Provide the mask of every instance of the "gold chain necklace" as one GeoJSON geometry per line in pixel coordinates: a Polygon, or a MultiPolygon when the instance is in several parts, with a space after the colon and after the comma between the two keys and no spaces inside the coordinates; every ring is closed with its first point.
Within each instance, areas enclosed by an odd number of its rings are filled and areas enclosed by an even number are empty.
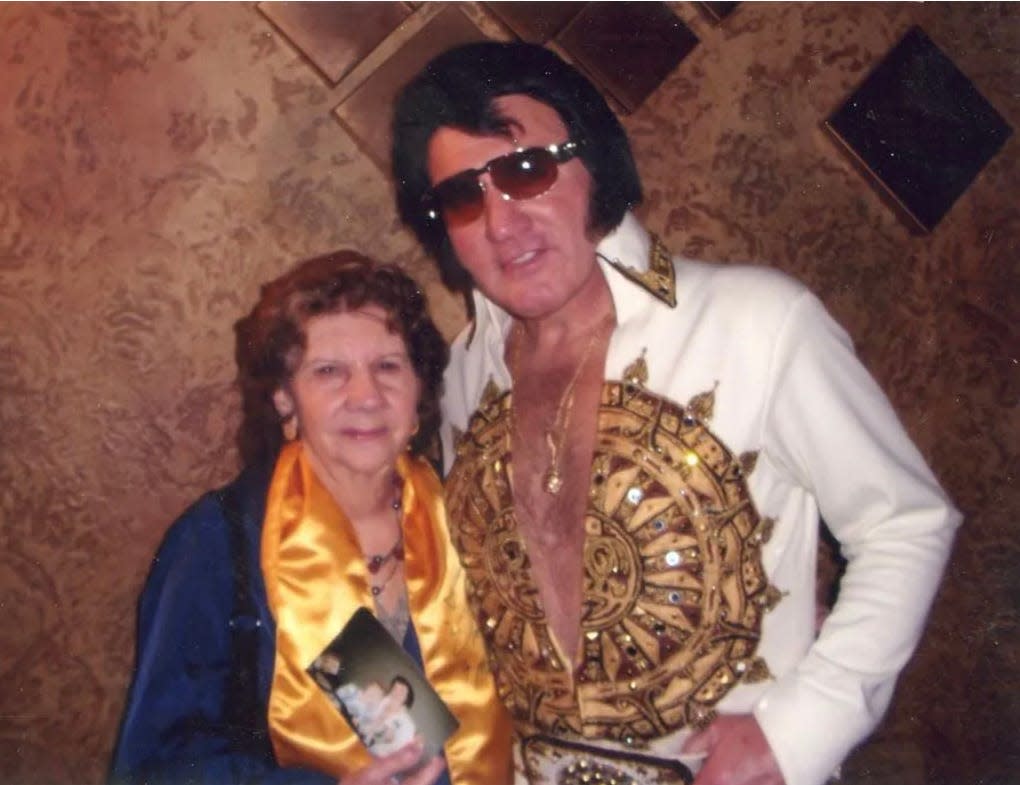
{"type": "MultiPolygon", "coordinates": [[[[594,347],[604,328],[600,327],[593,331],[590,339],[572,376],[560,398],[552,426],[545,429],[545,439],[549,454],[549,464],[542,476],[542,488],[546,493],[555,496],[561,491],[564,482],[560,467],[560,458],[573,409],[576,385],[594,347]]],[[[523,339],[520,330],[513,342],[510,371],[514,380],[518,378],[520,347],[523,339]]],[[[516,430],[516,398],[512,396],[509,414],[509,423],[511,438],[516,430]]]]}

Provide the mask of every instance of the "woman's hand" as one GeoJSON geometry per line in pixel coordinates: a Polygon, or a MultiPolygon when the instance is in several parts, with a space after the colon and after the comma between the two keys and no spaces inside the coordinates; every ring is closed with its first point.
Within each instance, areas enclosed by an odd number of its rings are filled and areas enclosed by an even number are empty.
{"type": "Polygon", "coordinates": [[[416,737],[404,747],[391,754],[377,759],[350,777],[343,778],[338,785],[398,785],[433,785],[445,767],[445,762],[441,757],[436,756],[423,765],[412,775],[398,781],[396,775],[403,774],[413,768],[420,760],[423,748],[422,740],[416,737]]]}

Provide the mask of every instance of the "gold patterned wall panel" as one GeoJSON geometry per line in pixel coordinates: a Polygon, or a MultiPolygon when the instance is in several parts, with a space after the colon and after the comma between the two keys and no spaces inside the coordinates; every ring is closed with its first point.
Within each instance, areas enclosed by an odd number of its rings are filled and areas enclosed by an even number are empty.
{"type": "MultiPolygon", "coordinates": [[[[401,263],[424,283],[447,336],[463,323],[462,312],[396,219],[390,186],[330,113],[340,98],[251,3],[0,3],[0,551],[0,782],[69,784],[102,780],[132,664],[135,600],[155,547],[170,521],[191,499],[235,470],[231,324],[253,300],[259,283],[299,258],[346,245],[401,263]]],[[[968,516],[925,641],[879,734],[847,766],[847,782],[1007,782],[1006,765],[1017,760],[1017,561],[1017,377],[1018,141],[1013,137],[929,236],[911,235],[851,167],[820,123],[911,24],[920,24],[1015,128],[1020,122],[1015,90],[1020,74],[1020,11],[1008,4],[742,4],[715,24],[693,2],[670,4],[702,42],[626,120],[647,188],[642,217],[678,251],[707,259],[775,264],[808,282],[846,325],[921,447],[968,516]]],[[[484,3],[463,8],[484,23],[484,3]]]]}

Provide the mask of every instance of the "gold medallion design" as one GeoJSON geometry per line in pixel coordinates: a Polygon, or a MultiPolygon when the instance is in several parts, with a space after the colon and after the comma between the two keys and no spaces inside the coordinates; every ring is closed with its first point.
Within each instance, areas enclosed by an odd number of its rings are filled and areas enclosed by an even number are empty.
{"type": "Polygon", "coordinates": [[[684,407],[629,382],[606,382],[602,387],[588,507],[585,514],[584,589],[581,620],[583,656],[572,674],[554,647],[513,512],[509,472],[508,394],[489,390],[457,445],[457,455],[446,486],[452,532],[468,576],[471,601],[486,640],[499,691],[521,733],[569,734],[591,739],[609,739],[636,746],[689,725],[701,726],[713,716],[713,707],[735,684],[769,677],[767,665],[755,656],[763,614],[779,600],[779,593],[767,583],[760,553],[773,523],[758,516],[745,481],[754,464],[754,453],[735,457],[711,432],[702,417],[711,415],[714,392],[703,393],[684,407]]]}

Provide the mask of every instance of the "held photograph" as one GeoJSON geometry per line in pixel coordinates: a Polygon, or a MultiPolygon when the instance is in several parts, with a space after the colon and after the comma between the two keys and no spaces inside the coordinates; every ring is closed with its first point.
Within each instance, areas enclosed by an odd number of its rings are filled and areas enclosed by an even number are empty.
{"type": "Polygon", "coordinates": [[[416,736],[420,736],[424,745],[422,761],[441,753],[445,742],[457,727],[457,721],[418,667],[370,611],[362,606],[353,616],[340,633],[306,670],[376,758],[399,751],[416,736]]]}

